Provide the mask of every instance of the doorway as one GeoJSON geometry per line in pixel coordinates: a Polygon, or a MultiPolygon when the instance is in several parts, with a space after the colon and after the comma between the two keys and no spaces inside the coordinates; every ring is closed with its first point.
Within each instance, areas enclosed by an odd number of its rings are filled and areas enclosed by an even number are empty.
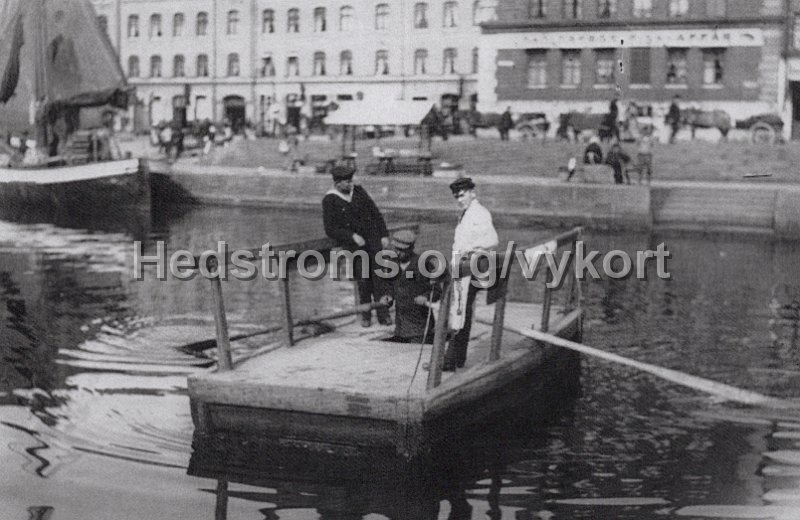
{"type": "Polygon", "coordinates": [[[223,102],[225,118],[229,121],[234,132],[237,133],[245,126],[245,101],[243,97],[234,95],[224,97],[223,102]]]}
{"type": "Polygon", "coordinates": [[[179,125],[179,128],[183,128],[187,126],[187,105],[185,96],[181,95],[173,96],[172,104],[173,112],[172,119],[173,123],[179,125]]]}

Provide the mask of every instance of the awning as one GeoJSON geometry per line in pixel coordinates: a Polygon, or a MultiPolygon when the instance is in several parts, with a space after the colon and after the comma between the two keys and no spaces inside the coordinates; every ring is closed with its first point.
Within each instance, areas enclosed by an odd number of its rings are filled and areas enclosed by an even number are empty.
{"type": "Polygon", "coordinates": [[[326,125],[346,125],[359,126],[364,125],[389,126],[393,125],[404,126],[415,126],[420,124],[433,107],[432,103],[428,101],[409,101],[377,99],[370,101],[347,101],[337,102],[340,107],[326,116],[325,121],[326,125]]]}

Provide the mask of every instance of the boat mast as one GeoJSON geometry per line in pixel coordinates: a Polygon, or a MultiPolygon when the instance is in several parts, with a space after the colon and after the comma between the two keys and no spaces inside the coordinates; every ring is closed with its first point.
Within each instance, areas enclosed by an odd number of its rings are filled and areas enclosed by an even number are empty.
{"type": "Polygon", "coordinates": [[[42,157],[47,157],[48,153],[47,116],[47,95],[49,91],[47,64],[47,14],[45,4],[46,0],[34,0],[35,4],[32,10],[34,24],[36,29],[34,35],[35,46],[34,65],[34,98],[31,109],[31,122],[35,127],[35,137],[38,151],[42,157]]]}

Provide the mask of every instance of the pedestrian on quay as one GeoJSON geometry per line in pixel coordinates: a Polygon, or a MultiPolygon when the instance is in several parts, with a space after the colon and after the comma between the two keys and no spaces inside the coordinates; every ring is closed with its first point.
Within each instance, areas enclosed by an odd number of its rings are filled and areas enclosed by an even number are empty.
{"type": "Polygon", "coordinates": [[[502,113],[498,124],[498,128],[500,135],[501,140],[509,141],[509,132],[513,125],[513,118],[511,112],[511,108],[509,105],[503,113],[502,113]]]}
{"type": "Polygon", "coordinates": [[[678,99],[680,99],[680,95],[676,94],[673,98],[668,110],[665,120],[666,124],[670,127],[671,132],[668,143],[673,144],[681,125],[681,112],[678,103],[678,99]]]}
{"type": "MultiPolygon", "coordinates": [[[[417,235],[413,230],[406,229],[396,232],[391,239],[391,246],[396,254],[399,271],[392,281],[395,310],[395,330],[393,336],[385,341],[402,343],[433,344],[435,321],[432,312],[429,308],[429,304],[439,300],[442,292],[442,276],[436,279],[426,276],[421,272],[420,257],[414,250],[417,235]]],[[[425,267],[427,272],[435,272],[436,267],[428,256],[425,267]]]]}
{"type": "Polygon", "coordinates": [[[593,135],[584,151],[583,160],[584,164],[590,165],[603,164],[603,151],[598,137],[593,135]]]}
{"type": "MultiPolygon", "coordinates": [[[[380,301],[387,303],[391,301],[391,283],[375,273],[374,263],[377,254],[389,246],[388,230],[381,212],[363,187],[352,182],[354,170],[347,166],[337,165],[332,169],[333,187],[327,192],[322,201],[324,227],[327,236],[333,240],[337,246],[352,252],[364,251],[368,257],[365,265],[360,255],[354,255],[353,272],[357,279],[357,286],[360,304],[376,303],[380,301]]],[[[379,323],[383,325],[392,325],[387,306],[378,309],[377,316],[379,323]]],[[[364,311],[362,315],[362,327],[371,327],[372,311],[364,311]]]]}
{"type": "Polygon", "coordinates": [[[650,185],[653,167],[653,149],[654,141],[652,127],[648,126],[641,130],[637,146],[637,165],[639,173],[639,185],[645,180],[647,185],[650,185]]]}
{"type": "Polygon", "coordinates": [[[453,292],[451,304],[449,328],[456,332],[449,344],[444,357],[443,371],[452,371],[465,365],[470,335],[475,298],[479,288],[469,273],[461,273],[459,267],[463,259],[468,259],[471,255],[496,249],[500,240],[493,224],[491,213],[478,200],[474,183],[471,178],[466,177],[458,179],[450,184],[451,191],[463,212],[455,229],[452,251],[453,269],[456,277],[453,283],[453,292]]]}
{"type": "Polygon", "coordinates": [[[171,159],[173,143],[172,129],[171,125],[167,123],[162,121],[162,127],[159,134],[159,138],[161,147],[164,151],[167,160],[171,159]]]}
{"type": "Polygon", "coordinates": [[[173,148],[175,152],[174,157],[175,161],[179,159],[184,149],[184,136],[183,131],[179,122],[175,120],[173,123],[174,127],[172,130],[171,143],[173,148]]]}
{"type": "Polygon", "coordinates": [[[613,173],[615,184],[623,184],[623,172],[627,180],[627,184],[630,184],[630,178],[626,172],[625,167],[631,160],[630,156],[624,152],[621,146],[618,142],[615,142],[606,156],[605,163],[613,168],[613,173]]]}
{"type": "Polygon", "coordinates": [[[610,100],[609,106],[608,120],[609,132],[609,138],[612,139],[620,140],[620,136],[618,120],[619,116],[619,110],[617,102],[617,95],[610,100]]]}

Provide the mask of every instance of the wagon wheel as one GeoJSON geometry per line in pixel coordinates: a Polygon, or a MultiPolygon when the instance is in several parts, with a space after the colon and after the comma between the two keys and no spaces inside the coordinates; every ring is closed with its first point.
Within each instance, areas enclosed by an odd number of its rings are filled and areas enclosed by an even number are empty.
{"type": "Polygon", "coordinates": [[[755,144],[774,144],[776,139],[776,133],[774,128],[769,124],[762,122],[757,122],[751,129],[751,141],[755,144]]]}
{"type": "Polygon", "coordinates": [[[518,128],[520,135],[523,140],[532,139],[537,136],[536,129],[529,125],[525,125],[518,128]]]}

